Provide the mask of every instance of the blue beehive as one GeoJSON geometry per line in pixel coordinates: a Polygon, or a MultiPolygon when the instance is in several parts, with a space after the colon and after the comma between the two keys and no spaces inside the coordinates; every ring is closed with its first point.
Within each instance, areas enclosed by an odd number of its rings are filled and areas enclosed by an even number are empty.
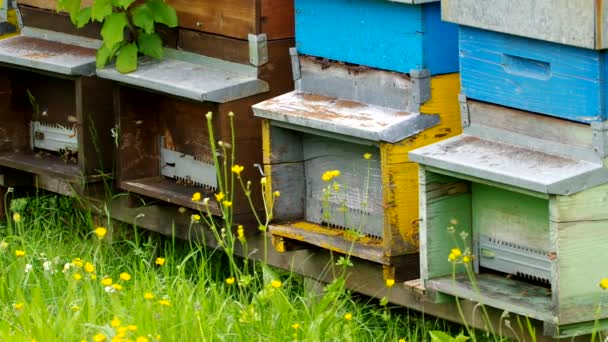
{"type": "Polygon", "coordinates": [[[295,0],[296,16],[296,35],[297,49],[300,54],[310,55],[348,63],[358,64],[376,68],[408,73],[413,69],[429,69],[433,75],[449,73],[458,71],[457,43],[457,25],[441,21],[439,2],[416,4],[422,2],[413,0],[406,3],[400,3],[381,0],[295,0]]]}
{"type": "Polygon", "coordinates": [[[605,60],[606,50],[599,51],[581,48],[468,27],[461,25],[459,37],[462,91],[467,97],[483,101],[536,112],[581,122],[605,121],[607,117],[606,109],[603,103],[607,100],[605,78],[608,67],[605,60]]]}

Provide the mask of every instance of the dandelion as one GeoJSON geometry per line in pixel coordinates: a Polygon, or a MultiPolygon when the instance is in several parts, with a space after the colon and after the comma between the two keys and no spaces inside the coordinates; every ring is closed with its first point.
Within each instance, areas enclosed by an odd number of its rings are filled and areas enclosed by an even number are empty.
{"type": "Polygon", "coordinates": [[[118,284],[113,284],[112,287],[117,291],[121,291],[123,289],[122,285],[118,284]]]}
{"type": "Polygon", "coordinates": [[[106,277],[104,277],[101,281],[102,285],[107,286],[111,286],[113,282],[112,278],[106,277]]]}
{"type": "Polygon", "coordinates": [[[364,159],[369,160],[372,156],[372,154],[370,153],[366,153],[363,155],[364,159]]]}
{"type": "Polygon", "coordinates": [[[386,287],[391,288],[395,285],[395,279],[386,279],[385,283],[386,285],[386,287]]]}
{"type": "Polygon", "coordinates": [[[221,193],[215,194],[215,197],[218,202],[222,201],[225,197],[226,196],[222,193],[224,192],[219,192],[221,193]]]}
{"type": "Polygon", "coordinates": [[[80,281],[82,279],[82,275],[80,273],[76,273],[72,275],[72,278],[77,281],[80,281]]]}
{"type": "Polygon", "coordinates": [[[29,263],[25,265],[25,267],[24,272],[27,273],[31,272],[33,268],[32,264],[29,264],[29,263]]]}
{"type": "Polygon", "coordinates": [[[282,286],[282,282],[279,280],[274,280],[271,282],[271,286],[276,289],[280,288],[282,286]]]}
{"type": "Polygon", "coordinates": [[[23,309],[25,304],[21,302],[20,302],[13,304],[13,309],[17,311],[19,311],[23,309]]]}
{"type": "Polygon", "coordinates": [[[159,257],[158,257],[155,262],[156,265],[163,266],[165,263],[165,258],[159,257]]]}
{"type": "Polygon", "coordinates": [[[232,201],[225,200],[222,202],[225,207],[228,208],[232,206],[232,201]]]}
{"type": "Polygon", "coordinates": [[[88,262],[86,262],[84,266],[84,268],[85,272],[90,273],[94,273],[95,271],[95,266],[92,264],[88,262]]]}
{"type": "Polygon", "coordinates": [[[15,256],[18,257],[24,257],[26,253],[25,252],[24,250],[16,250],[15,252],[15,256]]]}
{"type": "Polygon", "coordinates": [[[194,215],[191,215],[191,221],[197,223],[195,222],[199,222],[201,218],[200,215],[196,214],[192,214],[194,215]]]}
{"type": "Polygon", "coordinates": [[[343,316],[345,320],[350,321],[352,320],[353,316],[351,313],[347,313],[343,316]]]}
{"type": "Polygon", "coordinates": [[[15,212],[12,217],[15,222],[20,222],[21,220],[21,215],[19,213],[15,212]]]}
{"type": "Polygon", "coordinates": [[[80,258],[76,258],[71,262],[72,266],[77,267],[79,268],[83,266],[83,262],[80,258]]]}
{"type": "Polygon", "coordinates": [[[107,232],[107,229],[104,227],[97,227],[94,231],[95,235],[100,239],[102,239],[106,236],[107,232]]]}
{"type": "Polygon", "coordinates": [[[238,176],[240,176],[240,173],[244,170],[244,166],[238,165],[234,165],[232,168],[232,172],[236,174],[238,176]]]}
{"type": "Polygon", "coordinates": [[[74,305],[70,307],[70,309],[72,312],[76,312],[80,310],[82,308],[78,307],[80,306],[74,305]]]}
{"type": "Polygon", "coordinates": [[[603,289],[608,289],[608,278],[604,278],[600,280],[599,286],[603,289]]]}
{"type": "Polygon", "coordinates": [[[300,324],[296,323],[292,324],[291,327],[295,330],[299,329],[300,328],[300,324]]]}
{"type": "Polygon", "coordinates": [[[128,281],[132,279],[130,278],[132,278],[130,274],[126,272],[121,272],[119,276],[122,281],[128,281]]]}
{"type": "Polygon", "coordinates": [[[195,202],[197,202],[201,200],[201,193],[199,192],[195,192],[192,196],[191,200],[195,202]]]}
{"type": "Polygon", "coordinates": [[[167,307],[171,305],[170,301],[167,299],[161,299],[163,300],[159,300],[158,302],[161,306],[165,306],[167,307]]]}
{"type": "Polygon", "coordinates": [[[228,285],[230,285],[234,284],[235,280],[235,278],[233,277],[228,277],[230,278],[226,278],[225,281],[228,285]]]}
{"type": "Polygon", "coordinates": [[[104,334],[100,333],[97,334],[93,336],[93,341],[96,342],[105,342],[106,340],[106,336],[104,334]]]}
{"type": "Polygon", "coordinates": [[[237,230],[237,235],[238,239],[242,240],[243,238],[244,240],[244,227],[242,225],[238,225],[237,230]]]}
{"type": "Polygon", "coordinates": [[[154,294],[150,292],[146,292],[146,294],[145,292],[143,296],[144,298],[144,299],[148,300],[152,300],[154,298],[154,294]]]}
{"type": "Polygon", "coordinates": [[[147,337],[143,336],[138,336],[140,337],[137,337],[135,341],[138,342],[149,342],[149,339],[147,337]]]}
{"type": "Polygon", "coordinates": [[[278,197],[276,198],[280,197],[280,191],[276,190],[278,191],[274,191],[273,195],[275,196],[273,197],[278,197]]]}
{"type": "Polygon", "coordinates": [[[129,331],[133,331],[131,332],[137,331],[137,329],[138,329],[136,325],[128,325],[127,327],[129,331]]]}
{"type": "Polygon", "coordinates": [[[115,317],[111,320],[110,325],[115,328],[120,326],[121,324],[121,322],[119,318],[115,317]]]}

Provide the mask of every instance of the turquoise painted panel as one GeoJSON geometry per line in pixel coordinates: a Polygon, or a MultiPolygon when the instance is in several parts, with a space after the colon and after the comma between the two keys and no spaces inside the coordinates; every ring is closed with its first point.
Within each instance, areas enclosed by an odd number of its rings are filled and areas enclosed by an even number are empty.
{"type": "Polygon", "coordinates": [[[605,60],[605,52],[591,50],[461,26],[459,31],[460,57],[462,92],[470,98],[581,122],[605,121],[607,116],[604,103],[607,92],[605,77],[608,70],[605,60]]]}
{"type": "Polygon", "coordinates": [[[428,68],[433,75],[458,71],[457,25],[440,21],[440,3],[434,3],[419,5],[410,5],[382,0],[295,0],[296,18],[296,40],[298,52],[302,54],[321,57],[344,62],[407,73],[414,69],[428,68]]]}

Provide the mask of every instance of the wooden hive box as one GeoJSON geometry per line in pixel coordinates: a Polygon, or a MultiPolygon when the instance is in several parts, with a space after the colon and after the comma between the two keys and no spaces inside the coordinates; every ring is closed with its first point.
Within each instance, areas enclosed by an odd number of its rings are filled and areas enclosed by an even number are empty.
{"type": "Polygon", "coordinates": [[[297,49],[300,54],[321,57],[333,60],[399,72],[408,73],[414,69],[429,69],[432,75],[458,72],[458,63],[457,28],[454,24],[442,22],[440,18],[440,4],[436,1],[402,1],[364,0],[360,1],[340,0],[295,0],[296,16],[296,37],[297,49]]]}
{"type": "Polygon", "coordinates": [[[606,75],[608,68],[606,61],[606,50],[599,51],[516,36],[468,27],[461,26],[459,35],[462,82],[462,92],[469,98],[503,105],[581,122],[605,121],[608,117],[605,103],[608,95],[606,88],[606,75]]]}
{"type": "MultiPolygon", "coordinates": [[[[558,337],[590,333],[593,328],[597,307],[604,290],[599,287],[599,280],[606,277],[605,268],[608,258],[605,246],[608,241],[606,206],[608,199],[608,171],[603,165],[607,155],[607,127],[605,122],[588,125],[469,100],[463,103],[464,134],[411,152],[410,159],[420,164],[420,256],[421,278],[428,293],[439,299],[438,293],[474,300],[498,309],[528,316],[545,322],[545,334],[558,337]],[[464,251],[468,249],[474,257],[473,267],[477,291],[461,264],[457,264],[455,281],[452,277],[452,265],[448,260],[451,249],[457,247],[464,251]],[[469,237],[465,241],[459,236],[463,232],[469,237]]],[[[602,327],[608,315],[604,307],[599,317],[602,327]]]]}
{"type": "MultiPolygon", "coordinates": [[[[70,19],[49,13],[35,18],[24,15],[25,26],[21,35],[0,41],[0,83],[2,99],[0,103],[0,152],[0,164],[4,169],[3,173],[19,170],[34,176],[33,183],[40,188],[67,195],[80,194],[88,184],[97,182],[112,173],[113,141],[110,131],[114,126],[112,111],[112,86],[110,82],[95,77],[95,52],[101,41],[48,29],[48,16],[58,17],[54,28],[61,29],[70,19]]],[[[14,186],[9,181],[2,186],[14,186]]]]}
{"type": "Polygon", "coordinates": [[[18,34],[19,30],[19,25],[18,10],[12,7],[11,1],[7,0],[0,0],[0,39],[7,38],[18,34]]]}
{"type": "Polygon", "coordinates": [[[459,133],[459,121],[457,96],[459,79],[457,74],[429,77],[428,71],[407,75],[359,66],[350,66],[306,56],[298,56],[293,49],[296,91],[253,106],[256,116],[264,118],[264,156],[265,172],[271,181],[270,191],[279,190],[281,195],[274,207],[274,222],[269,228],[277,250],[284,251],[291,245],[303,242],[386,265],[387,279],[406,274],[395,273],[395,268],[417,269],[418,229],[417,165],[407,160],[407,151],[459,133]],[[341,175],[328,182],[322,179],[324,172],[338,169],[341,175]],[[423,99],[419,94],[427,94],[423,99]]]}
{"type": "MultiPolygon", "coordinates": [[[[262,29],[273,29],[272,34],[262,33],[259,27],[246,25],[231,33],[236,27],[216,22],[211,33],[182,28],[178,29],[178,49],[166,49],[164,60],[140,59],[138,70],[128,74],[120,74],[113,67],[97,70],[99,77],[115,81],[116,85],[114,95],[117,126],[120,132],[117,169],[118,187],[132,193],[193,209],[201,209],[201,205],[191,201],[192,194],[199,191],[203,197],[210,197],[212,214],[221,214],[213,195],[217,190],[217,176],[212,160],[212,153],[207,128],[206,113],[213,112],[215,139],[231,143],[230,124],[228,114],[233,111],[236,135],[237,163],[245,166],[243,177],[259,185],[260,171],[253,166],[262,162],[261,121],[253,116],[251,109],[252,104],[292,90],[290,48],[295,43],[289,37],[293,29],[289,24],[294,13],[285,10],[272,17],[272,26],[262,25],[262,29]],[[242,32],[251,29],[248,36],[242,32]]],[[[186,16],[186,9],[178,10],[182,25],[188,26],[193,13],[209,24],[222,16],[210,17],[209,13],[220,13],[227,18],[237,14],[245,17],[258,11],[260,4],[287,3],[282,1],[229,1],[225,2],[203,1],[186,16]],[[237,7],[237,13],[230,12],[237,7]]],[[[237,203],[233,205],[235,215],[249,218],[251,211],[241,190],[237,189],[237,203]]],[[[256,208],[263,208],[260,199],[255,197],[256,208]]],[[[266,22],[260,17],[255,17],[259,25],[266,22]]]]}
{"type": "Polygon", "coordinates": [[[567,0],[496,0],[490,1],[468,0],[441,0],[441,11],[442,19],[462,25],[558,43],[590,49],[608,49],[608,3],[603,1],[583,0],[574,2],[567,0]]]}

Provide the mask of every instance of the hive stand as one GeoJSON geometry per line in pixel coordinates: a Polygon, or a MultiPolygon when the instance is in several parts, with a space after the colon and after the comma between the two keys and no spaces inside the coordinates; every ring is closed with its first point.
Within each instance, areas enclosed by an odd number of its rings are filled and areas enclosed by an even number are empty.
{"type": "MultiPolygon", "coordinates": [[[[598,303],[605,294],[598,284],[605,275],[600,271],[608,261],[604,246],[608,243],[605,208],[608,200],[608,170],[603,166],[608,155],[606,121],[587,125],[461,98],[464,134],[411,152],[410,159],[420,164],[420,250],[421,278],[430,297],[444,299],[436,293],[470,299],[500,309],[545,321],[545,334],[556,337],[571,336],[589,333],[593,328],[598,303]],[[451,248],[469,249],[476,256],[474,264],[476,289],[460,264],[453,281],[451,264],[447,258],[451,248]],[[459,235],[466,232],[470,238],[463,241],[459,235]],[[449,233],[448,226],[455,226],[455,233],[449,233]]],[[[598,317],[602,328],[608,315],[605,308],[598,317]]]]}
{"type": "MultiPolygon", "coordinates": [[[[100,181],[111,173],[113,140],[109,132],[114,125],[112,114],[111,82],[95,78],[95,52],[101,41],[84,37],[45,29],[47,16],[32,18],[24,16],[25,25],[21,35],[0,41],[0,52],[2,96],[0,114],[0,130],[4,131],[0,145],[0,166],[8,169],[24,171],[33,177],[32,183],[39,188],[66,195],[80,195],[89,184],[100,181]]],[[[58,18],[58,28],[66,18],[47,13],[58,18]]],[[[16,184],[5,183],[1,186],[12,186],[16,184]]]]}
{"type": "Polygon", "coordinates": [[[275,205],[274,222],[269,229],[276,249],[282,251],[313,245],[372,261],[384,265],[385,277],[408,279],[417,276],[418,226],[417,165],[407,159],[407,151],[459,133],[459,121],[457,96],[459,79],[457,74],[436,75],[457,70],[456,27],[439,22],[439,4],[416,5],[382,1],[362,1],[358,2],[298,0],[296,4],[296,49],[292,49],[296,91],[253,106],[255,115],[263,118],[265,172],[271,179],[271,190],[279,190],[282,196],[275,205]],[[330,183],[322,180],[323,172],[338,169],[342,174],[330,183]],[[380,27],[398,27],[401,35],[393,35],[380,27]],[[336,12],[342,13],[337,23],[335,16],[336,12]],[[363,157],[368,153],[372,156],[368,160],[363,157]],[[441,52],[444,59],[436,57],[441,52]],[[441,35],[442,45],[437,41],[441,35]]]}
{"type": "MultiPolygon", "coordinates": [[[[262,163],[261,121],[252,116],[251,105],[267,98],[294,89],[291,80],[291,63],[288,50],[294,39],[268,39],[293,36],[293,27],[287,25],[292,16],[286,1],[273,1],[281,6],[272,9],[265,7],[272,2],[223,2],[203,1],[192,7],[190,3],[174,1],[183,26],[191,27],[195,20],[203,24],[192,27],[206,32],[178,28],[178,50],[166,48],[163,60],[141,58],[137,71],[122,75],[111,66],[97,71],[99,77],[114,81],[116,85],[114,93],[116,118],[119,131],[118,168],[118,187],[131,193],[197,210],[204,209],[191,199],[193,193],[200,192],[202,196],[211,198],[210,209],[213,215],[222,215],[213,195],[219,191],[212,153],[221,153],[220,160],[224,157],[222,149],[211,151],[205,114],[212,112],[215,139],[232,145],[229,113],[234,112],[236,163],[246,166],[242,177],[252,180],[255,208],[263,209],[259,187],[260,171],[253,165],[262,163]],[[271,16],[267,22],[258,17],[255,25],[251,26],[250,17],[245,15],[242,22],[234,18],[236,26],[221,21],[219,16],[209,16],[210,10],[225,14],[228,20],[236,13],[250,12],[256,14],[261,3],[271,16]],[[259,32],[271,23],[269,34],[259,32]]],[[[252,212],[240,188],[236,190],[237,198],[233,206],[235,215],[249,216],[252,212]]]]}

